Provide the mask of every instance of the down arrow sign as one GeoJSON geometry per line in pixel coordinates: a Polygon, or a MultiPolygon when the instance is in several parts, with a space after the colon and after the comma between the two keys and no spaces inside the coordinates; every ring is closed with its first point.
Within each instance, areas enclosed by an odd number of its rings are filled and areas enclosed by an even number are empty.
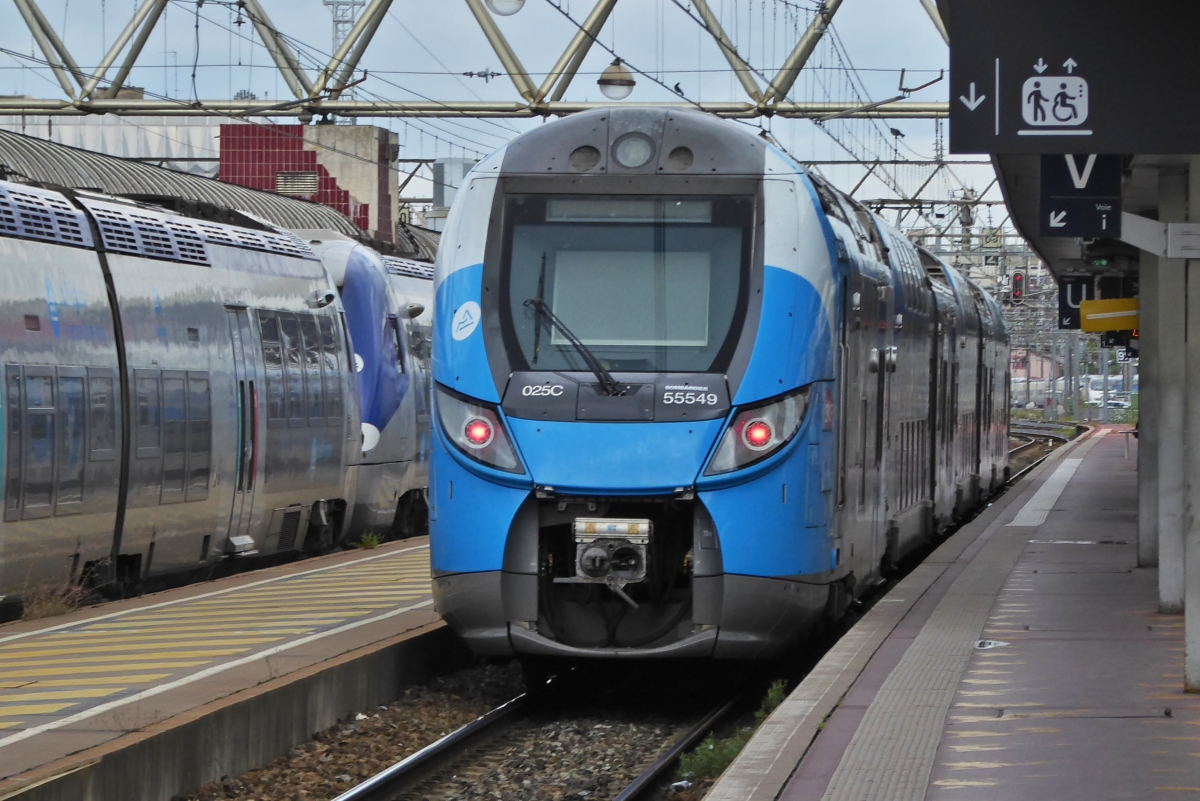
{"type": "Polygon", "coordinates": [[[960,96],[960,101],[971,111],[976,110],[982,102],[986,101],[986,95],[976,96],[976,83],[970,82],[970,100],[965,96],[960,96]]]}

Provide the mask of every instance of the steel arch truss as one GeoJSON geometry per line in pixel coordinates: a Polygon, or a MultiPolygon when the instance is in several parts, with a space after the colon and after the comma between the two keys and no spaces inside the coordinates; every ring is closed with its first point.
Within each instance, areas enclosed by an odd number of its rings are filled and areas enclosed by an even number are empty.
{"type": "MultiPolygon", "coordinates": [[[[0,98],[0,114],[69,115],[107,113],[126,115],[236,115],[372,117],[525,117],[563,115],[612,104],[564,102],[562,98],[618,0],[598,0],[540,85],[535,83],[481,0],[464,1],[502,64],[520,99],[509,101],[469,101],[447,100],[407,101],[344,99],[363,56],[394,0],[370,0],[326,65],[314,76],[306,70],[258,0],[241,0],[240,4],[294,98],[268,107],[253,99],[191,102],[166,98],[121,98],[120,93],[169,0],[144,0],[93,73],[83,72],[34,0],[13,0],[64,94],[66,99],[0,98]],[[120,65],[110,78],[109,72],[123,55],[120,65]]],[[[766,116],[829,119],[850,117],[929,118],[948,116],[948,103],[908,102],[904,96],[866,105],[837,102],[793,102],[786,97],[844,0],[825,0],[775,76],[764,87],[723,30],[706,0],[690,0],[698,18],[732,68],[746,94],[746,101],[706,103],[658,103],[650,105],[698,108],[724,117],[747,118],[766,116]]],[[[944,29],[931,0],[921,0],[943,36],[944,29]]]]}

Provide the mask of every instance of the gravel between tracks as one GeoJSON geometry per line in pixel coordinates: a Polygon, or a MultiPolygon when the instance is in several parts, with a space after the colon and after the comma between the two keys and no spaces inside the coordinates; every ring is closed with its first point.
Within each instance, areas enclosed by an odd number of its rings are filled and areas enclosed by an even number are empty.
{"type": "Polygon", "coordinates": [[[599,801],[613,798],[657,758],[688,726],[676,717],[608,713],[578,713],[552,719],[537,716],[476,751],[463,756],[456,765],[401,797],[401,801],[444,799],[495,799],[499,801],[560,801],[584,799],[599,801]]]}
{"type": "Polygon", "coordinates": [[[522,692],[520,668],[514,663],[501,667],[490,666],[472,669],[434,680],[429,685],[409,688],[403,698],[387,706],[361,712],[353,718],[327,729],[264,768],[212,782],[190,796],[177,797],[176,801],[292,801],[326,801],[522,692]]]}

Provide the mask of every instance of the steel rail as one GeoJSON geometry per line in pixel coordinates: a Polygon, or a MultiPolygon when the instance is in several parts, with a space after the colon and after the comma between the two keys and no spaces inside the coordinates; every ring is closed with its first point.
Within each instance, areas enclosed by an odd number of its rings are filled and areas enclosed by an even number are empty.
{"type": "Polygon", "coordinates": [[[495,729],[524,713],[530,704],[527,692],[518,696],[360,783],[346,792],[336,797],[333,801],[388,801],[409,784],[415,783],[426,773],[490,736],[495,729]]]}
{"type": "Polygon", "coordinates": [[[1030,438],[1025,442],[1015,448],[1008,449],[1008,455],[1010,458],[1014,455],[1039,443],[1035,438],[1030,438]]]}
{"type": "Polygon", "coordinates": [[[677,740],[649,767],[645,770],[614,798],[613,801],[633,801],[648,796],[649,792],[655,789],[654,782],[672,766],[684,752],[707,734],[742,701],[742,696],[735,696],[716,707],[677,740]]]}

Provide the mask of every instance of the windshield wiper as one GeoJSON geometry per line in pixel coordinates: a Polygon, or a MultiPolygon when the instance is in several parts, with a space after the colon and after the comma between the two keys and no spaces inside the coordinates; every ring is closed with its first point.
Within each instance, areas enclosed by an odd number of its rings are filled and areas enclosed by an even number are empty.
{"type": "Polygon", "coordinates": [[[584,360],[591,372],[597,377],[603,393],[610,396],[624,395],[624,391],[597,358],[553,312],[541,297],[526,299],[523,305],[535,310],[537,316],[535,324],[540,331],[541,315],[570,342],[584,360]]]}

